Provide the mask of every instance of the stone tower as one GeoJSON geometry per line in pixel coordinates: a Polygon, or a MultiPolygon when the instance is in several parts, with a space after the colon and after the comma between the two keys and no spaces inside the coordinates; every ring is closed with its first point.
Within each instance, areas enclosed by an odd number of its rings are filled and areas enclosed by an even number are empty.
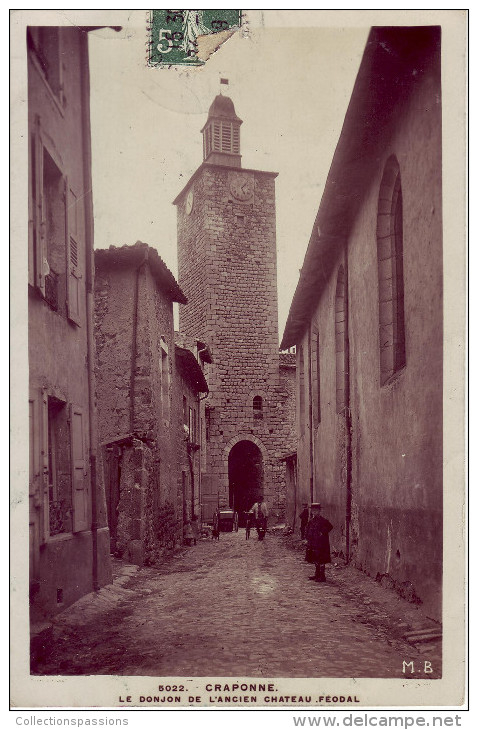
{"type": "Polygon", "coordinates": [[[294,448],[294,404],[295,373],[289,368],[281,368],[279,359],[275,223],[275,173],[242,168],[240,149],[240,120],[230,98],[220,95],[213,100],[203,130],[203,161],[174,202],[178,212],[178,239],[179,283],[189,302],[180,307],[180,332],[208,344],[213,360],[206,375],[210,390],[202,415],[202,436],[205,456],[201,476],[201,498],[204,520],[208,520],[217,506],[232,506],[242,515],[262,492],[271,509],[271,521],[281,521],[284,515],[285,489],[283,456],[294,448]]]}

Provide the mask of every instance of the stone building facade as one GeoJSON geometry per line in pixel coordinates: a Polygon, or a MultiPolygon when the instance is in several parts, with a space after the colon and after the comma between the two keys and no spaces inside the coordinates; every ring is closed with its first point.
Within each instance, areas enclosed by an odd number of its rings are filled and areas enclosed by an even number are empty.
{"type": "Polygon", "coordinates": [[[175,358],[176,362],[175,395],[174,402],[177,412],[175,421],[177,429],[176,437],[181,485],[181,496],[183,525],[195,518],[201,519],[201,463],[205,455],[205,442],[203,410],[203,401],[209,391],[203,372],[204,364],[211,361],[209,350],[204,343],[196,341],[189,343],[176,332],[175,358]]]}
{"type": "Polygon", "coordinates": [[[29,219],[28,266],[30,469],[29,499],[30,571],[31,621],[37,624],[76,601],[83,595],[111,581],[110,551],[103,484],[95,462],[97,429],[95,406],[94,347],[92,327],[93,289],[93,220],[92,215],[88,40],[86,29],[71,27],[31,27],[27,29],[28,87],[29,219]]]}
{"type": "Polygon", "coordinates": [[[290,405],[293,387],[285,371],[279,367],[275,224],[275,173],[242,168],[240,150],[240,121],[230,98],[217,95],[210,108],[208,118],[202,131],[204,140],[204,161],[177,197],[179,282],[188,299],[188,304],[179,306],[181,332],[199,337],[209,345],[213,360],[207,367],[209,395],[205,403],[204,415],[207,453],[202,475],[202,518],[209,521],[216,506],[232,506],[242,515],[263,492],[272,509],[272,520],[284,519],[285,495],[284,464],[279,459],[294,446],[293,423],[290,405]]]}
{"type": "MultiPolygon", "coordinates": [[[[185,491],[184,474],[190,479],[191,469],[182,469],[187,438],[183,428],[183,397],[188,398],[188,403],[199,398],[199,388],[208,389],[196,360],[196,373],[185,350],[179,356],[175,343],[172,302],[186,303],[184,294],[156,251],[144,243],[138,242],[134,245],[95,251],[95,330],[97,357],[97,385],[99,436],[104,468],[106,493],[112,548],[115,553],[139,564],[156,562],[182,541],[184,517],[191,508],[191,494],[185,491]]],[[[197,460],[193,448],[191,457],[197,460]]]]}
{"type": "Polygon", "coordinates": [[[296,510],[302,502],[319,501],[334,527],[331,537],[333,548],[369,574],[384,579],[409,599],[424,602],[431,616],[440,619],[442,572],[442,365],[443,353],[440,28],[373,28],[368,40],[312,233],[281,346],[297,345],[297,425],[298,433],[296,510]]]}

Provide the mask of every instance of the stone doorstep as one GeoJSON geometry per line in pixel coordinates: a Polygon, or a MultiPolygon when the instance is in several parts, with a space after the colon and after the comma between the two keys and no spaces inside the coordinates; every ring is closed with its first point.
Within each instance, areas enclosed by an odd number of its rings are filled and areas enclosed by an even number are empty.
{"type": "Polygon", "coordinates": [[[442,637],[441,629],[426,629],[422,631],[413,631],[404,635],[403,638],[411,644],[418,644],[433,641],[441,641],[442,637]]]}

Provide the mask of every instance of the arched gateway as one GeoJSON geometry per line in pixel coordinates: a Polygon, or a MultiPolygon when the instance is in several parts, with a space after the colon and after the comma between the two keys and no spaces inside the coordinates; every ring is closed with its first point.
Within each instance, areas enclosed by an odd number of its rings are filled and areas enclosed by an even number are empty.
{"type": "Polygon", "coordinates": [[[249,440],[241,440],[232,447],[229,453],[228,458],[229,503],[239,514],[239,525],[242,526],[244,521],[244,512],[250,509],[260,494],[263,494],[264,472],[263,456],[259,447],[253,442],[249,440]]]}

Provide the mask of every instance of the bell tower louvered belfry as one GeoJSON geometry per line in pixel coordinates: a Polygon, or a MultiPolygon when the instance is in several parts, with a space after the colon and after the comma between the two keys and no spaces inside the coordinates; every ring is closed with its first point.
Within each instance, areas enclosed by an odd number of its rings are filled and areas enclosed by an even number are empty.
{"type": "Polygon", "coordinates": [[[241,162],[240,131],[242,123],[230,98],[219,94],[212,102],[203,129],[203,161],[174,202],[178,212],[178,260],[179,282],[189,302],[179,307],[180,331],[189,339],[194,338],[209,347],[213,362],[205,367],[210,394],[201,407],[202,468],[200,489],[203,521],[210,521],[216,507],[232,507],[239,512],[240,519],[262,493],[272,510],[272,521],[282,520],[285,504],[285,468],[279,457],[293,449],[294,400],[287,397],[294,385],[295,372],[290,367],[286,374],[279,359],[275,223],[275,173],[243,168],[241,162]]]}
{"type": "Polygon", "coordinates": [[[206,123],[201,131],[203,135],[203,159],[210,164],[214,164],[241,167],[240,142],[240,127],[243,121],[236,115],[233,102],[229,97],[218,95],[214,100],[209,110],[208,118],[206,123]]]}

